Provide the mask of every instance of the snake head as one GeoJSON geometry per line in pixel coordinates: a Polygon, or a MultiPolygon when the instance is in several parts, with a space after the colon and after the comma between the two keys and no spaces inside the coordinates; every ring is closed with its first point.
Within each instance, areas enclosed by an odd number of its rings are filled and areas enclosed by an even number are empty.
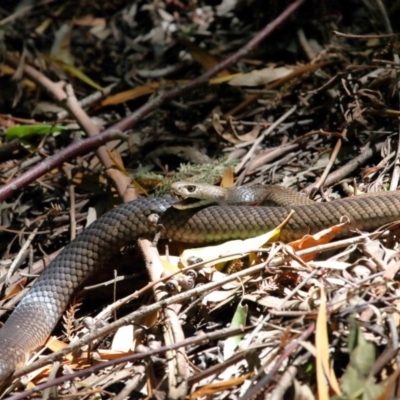
{"type": "Polygon", "coordinates": [[[195,183],[187,181],[181,181],[171,184],[171,192],[180,200],[172,206],[175,208],[180,209],[197,208],[216,203],[223,200],[225,196],[225,189],[223,188],[207,184],[195,183]]]}

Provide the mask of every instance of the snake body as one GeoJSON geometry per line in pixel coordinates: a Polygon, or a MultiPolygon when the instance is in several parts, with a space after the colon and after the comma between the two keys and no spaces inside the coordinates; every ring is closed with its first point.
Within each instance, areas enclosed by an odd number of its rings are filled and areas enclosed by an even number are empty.
{"type": "Polygon", "coordinates": [[[245,239],[265,232],[274,228],[285,219],[292,209],[296,212],[281,233],[281,240],[289,241],[334,225],[344,216],[348,217],[350,222],[344,229],[343,234],[355,229],[370,231],[390,222],[400,219],[400,192],[396,191],[382,194],[362,196],[326,203],[316,203],[291,207],[212,206],[198,209],[177,210],[171,207],[172,200],[167,198],[143,199],[124,204],[106,213],[86,229],[59,254],[37,280],[0,330],[0,381],[4,380],[17,368],[23,366],[29,353],[42,344],[50,334],[65,309],[72,294],[94,270],[112,258],[121,247],[131,243],[140,236],[153,233],[156,228],[148,222],[149,215],[155,213],[160,215],[159,224],[163,225],[166,238],[178,241],[192,243],[218,242],[231,239],[245,239]]]}

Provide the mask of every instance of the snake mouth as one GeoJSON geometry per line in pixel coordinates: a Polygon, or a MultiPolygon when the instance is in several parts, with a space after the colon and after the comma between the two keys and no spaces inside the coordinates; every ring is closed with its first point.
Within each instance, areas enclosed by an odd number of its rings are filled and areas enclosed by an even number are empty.
{"type": "Polygon", "coordinates": [[[188,197],[184,196],[181,194],[172,189],[171,188],[171,193],[173,198],[177,203],[178,204],[179,202],[183,202],[189,199],[188,197]]]}
{"type": "Polygon", "coordinates": [[[172,192],[173,196],[176,201],[172,204],[172,207],[181,210],[196,208],[198,208],[209,205],[215,203],[213,202],[215,201],[206,199],[204,200],[191,197],[187,197],[180,194],[172,190],[172,192]]]}
{"type": "Polygon", "coordinates": [[[201,200],[193,198],[187,197],[182,196],[175,193],[174,196],[176,202],[172,204],[172,207],[183,210],[181,209],[195,208],[199,207],[203,204],[201,200]]]}
{"type": "Polygon", "coordinates": [[[193,208],[198,207],[197,203],[200,203],[200,200],[196,198],[188,197],[183,195],[172,188],[171,189],[171,190],[173,197],[175,201],[171,206],[177,209],[182,209],[193,208]]]}

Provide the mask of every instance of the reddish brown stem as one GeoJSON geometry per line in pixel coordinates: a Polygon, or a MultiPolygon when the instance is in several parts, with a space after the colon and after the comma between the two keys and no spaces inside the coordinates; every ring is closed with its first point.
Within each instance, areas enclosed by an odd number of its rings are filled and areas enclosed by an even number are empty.
{"type": "Polygon", "coordinates": [[[110,128],[97,135],[98,136],[88,138],[82,141],[73,143],[66,148],[41,162],[10,182],[0,187],[0,201],[4,201],[14,193],[56,167],[58,167],[68,160],[79,155],[90,152],[107,142],[119,138],[123,138],[123,133],[116,131],[112,128],[110,128]]]}

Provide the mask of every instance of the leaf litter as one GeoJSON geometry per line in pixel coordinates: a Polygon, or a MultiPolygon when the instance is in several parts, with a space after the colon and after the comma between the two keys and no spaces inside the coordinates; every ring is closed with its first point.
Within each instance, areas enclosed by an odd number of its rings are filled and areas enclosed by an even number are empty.
{"type": "MultiPolygon", "coordinates": [[[[166,193],[172,181],[189,179],[218,184],[228,166],[235,169],[235,184],[279,183],[313,195],[316,201],[327,201],[363,192],[398,188],[399,97],[397,92],[398,58],[398,7],[387,2],[321,2],[303,5],[269,37],[246,53],[239,62],[225,65],[205,84],[158,104],[156,96],[187,85],[203,73],[217,67],[284,11],[285,5],[275,1],[224,1],[217,5],[207,1],[185,2],[173,1],[103,2],[102,6],[70,0],[66,2],[24,2],[24,6],[7,4],[1,10],[3,57],[0,72],[2,82],[0,172],[3,186],[73,143],[86,137],[86,129],[72,101],[75,95],[85,116],[96,117],[96,126],[111,126],[153,100],[153,112],[128,130],[128,140],[115,139],[107,144],[113,172],[92,152],[71,156],[65,163],[49,169],[37,180],[23,185],[9,197],[3,199],[0,215],[3,239],[1,269],[5,272],[39,222],[44,220],[33,241],[20,256],[19,269],[10,281],[14,296],[2,296],[1,318],[14,306],[32,274],[38,274],[46,266],[39,260],[58,251],[85,227],[88,210],[98,216],[128,197],[121,175],[144,193],[166,193]],[[68,128],[78,120],[81,128],[68,128]],[[35,67],[34,75],[25,66],[35,67]]],[[[265,238],[225,244],[194,250],[185,245],[169,243],[160,279],[150,282],[137,253],[127,248],[98,276],[82,305],[72,300],[64,319],[52,333],[57,339],[36,356],[45,358],[75,342],[78,349],[26,377],[26,389],[18,384],[4,392],[13,396],[42,383],[51,385],[49,375],[74,381],[57,383],[58,396],[101,396],[105,398],[269,398],[395,399],[399,394],[398,358],[399,294],[398,282],[399,261],[396,225],[373,235],[359,232],[349,239],[334,239],[340,225],[288,245],[275,244],[265,249],[265,238]],[[125,328],[111,328],[136,309],[143,313],[125,328]],[[151,307],[166,299],[175,305],[176,320],[160,308],[151,307]],[[177,346],[175,355],[164,345],[171,342],[177,346]],[[164,300],[157,298],[158,284],[164,291],[164,300]]]]}

